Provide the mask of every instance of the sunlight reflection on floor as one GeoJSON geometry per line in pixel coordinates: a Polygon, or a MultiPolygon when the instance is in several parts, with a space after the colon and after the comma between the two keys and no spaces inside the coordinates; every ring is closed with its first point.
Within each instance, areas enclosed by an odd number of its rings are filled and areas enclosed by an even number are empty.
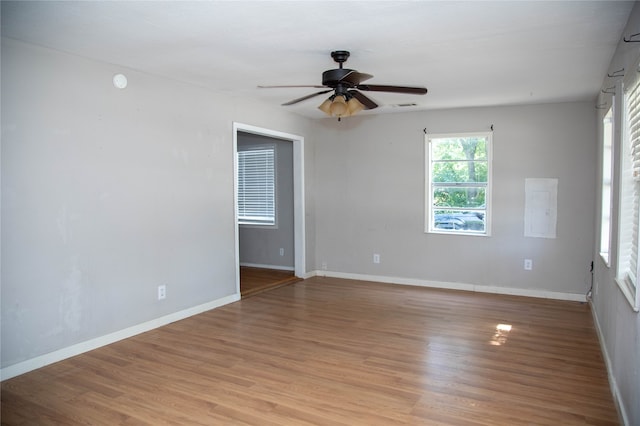
{"type": "Polygon", "coordinates": [[[512,325],[506,324],[498,324],[496,327],[496,331],[492,337],[490,344],[496,346],[500,346],[505,344],[507,340],[508,335],[512,328],[512,325]]]}

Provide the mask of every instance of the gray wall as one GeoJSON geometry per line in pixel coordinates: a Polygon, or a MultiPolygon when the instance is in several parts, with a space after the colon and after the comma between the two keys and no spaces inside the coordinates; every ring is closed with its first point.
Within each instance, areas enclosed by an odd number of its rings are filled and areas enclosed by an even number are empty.
{"type": "Polygon", "coordinates": [[[239,230],[239,236],[240,248],[239,252],[241,265],[274,267],[294,270],[294,230],[293,169],[293,142],[263,136],[239,132],[237,141],[238,148],[269,144],[276,146],[276,205],[277,227],[252,226],[240,225],[239,230]],[[284,255],[280,256],[280,248],[284,249],[284,255]]]}
{"type": "Polygon", "coordinates": [[[589,271],[594,240],[595,169],[595,109],[591,102],[506,107],[461,109],[397,114],[326,121],[316,151],[317,267],[325,264],[329,272],[405,278],[434,283],[463,283],[477,286],[498,287],[507,292],[517,289],[584,296],[589,287],[589,271]],[[491,237],[424,234],[424,128],[433,133],[488,131],[493,123],[495,130],[493,136],[493,223],[491,237]],[[526,178],[559,178],[557,239],[524,238],[524,186],[526,178]],[[525,258],[533,259],[533,271],[525,271],[522,264],[525,258]],[[381,254],[381,264],[372,264],[372,253],[381,254]]]}
{"type": "MultiPolygon", "coordinates": [[[[634,312],[615,281],[616,276],[618,221],[617,196],[614,196],[612,219],[612,236],[609,268],[599,254],[599,241],[594,245],[593,253],[595,271],[593,306],[601,336],[606,359],[608,363],[615,392],[619,395],[623,413],[629,425],[640,425],[640,314],[634,312]]],[[[626,73],[635,72],[635,64],[640,54],[638,43],[624,43],[622,39],[607,71],[611,73],[624,68],[626,73]]],[[[636,2],[623,34],[627,36],[638,32],[640,25],[640,8],[636,2]]],[[[599,126],[597,130],[599,155],[601,155],[602,118],[607,109],[601,109],[597,119],[599,126]]],[[[615,192],[619,186],[619,178],[618,161],[615,161],[613,188],[615,192]]],[[[614,157],[618,158],[620,151],[620,136],[618,132],[614,138],[614,157]]],[[[609,88],[620,79],[604,78],[601,89],[609,88]]],[[[600,226],[600,197],[596,206],[597,230],[600,226]]],[[[606,102],[609,107],[612,103],[611,96],[602,95],[598,102],[606,102]]],[[[597,179],[597,194],[601,193],[600,178],[597,179]]],[[[602,161],[599,159],[596,164],[597,169],[601,170],[602,161]]],[[[619,111],[614,111],[614,115],[619,118],[619,111]]],[[[618,102],[622,98],[617,96],[618,102]]]]}
{"type": "MultiPolygon", "coordinates": [[[[2,368],[149,321],[236,294],[233,158],[233,121],[304,136],[309,132],[309,121],[288,113],[280,107],[260,105],[238,98],[228,98],[201,88],[9,40],[2,39],[2,269],[1,274],[2,368]],[[129,85],[124,91],[112,87],[112,75],[122,71],[129,77],[129,85]],[[157,285],[167,285],[167,300],[157,301],[157,285]]],[[[307,205],[308,254],[313,259],[313,207],[307,205]]],[[[307,148],[313,138],[305,138],[307,148]]],[[[312,175],[305,180],[312,184],[312,175]]]]}
{"type": "MultiPolygon", "coordinates": [[[[323,269],[337,273],[408,278],[429,282],[460,283],[581,295],[589,289],[589,262],[596,258],[594,307],[615,386],[630,424],[640,424],[638,367],[640,363],[640,316],[633,312],[614,282],[615,272],[599,262],[596,243],[598,118],[593,103],[578,103],[451,110],[350,118],[339,123],[331,118],[311,123],[280,108],[222,95],[174,81],[3,39],[2,44],[2,269],[1,274],[2,368],[236,293],[235,276],[232,122],[236,121],[305,137],[306,262],[308,271],[323,269]],[[491,238],[424,234],[424,127],[431,133],[486,130],[494,124],[493,231],[491,238]],[[524,179],[528,177],[558,177],[558,237],[552,240],[523,237],[524,179]],[[122,92],[112,87],[111,76],[120,71],[128,75],[130,86],[122,92]],[[156,300],[156,286],[166,283],[169,297],[161,303],[156,300]],[[523,271],[523,258],[534,259],[534,271],[523,271]],[[372,264],[372,253],[381,253],[381,264],[372,264]]],[[[637,44],[621,44],[609,70],[616,71],[638,53],[637,44]]],[[[636,6],[625,34],[636,32],[640,19],[636,6]]]]}

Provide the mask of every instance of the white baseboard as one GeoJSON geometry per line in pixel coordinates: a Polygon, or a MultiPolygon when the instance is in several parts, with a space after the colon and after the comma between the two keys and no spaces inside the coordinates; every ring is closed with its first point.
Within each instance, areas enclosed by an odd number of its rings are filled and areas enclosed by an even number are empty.
{"type": "Polygon", "coordinates": [[[337,272],[322,270],[315,270],[312,276],[325,276],[329,277],[386,283],[445,289],[461,290],[486,293],[521,296],[561,300],[582,302],[586,302],[586,296],[582,294],[565,293],[543,290],[513,288],[494,286],[488,286],[462,283],[458,283],[434,281],[397,277],[378,276],[372,275],[348,273],[337,272]]]}
{"type": "Polygon", "coordinates": [[[290,271],[294,271],[294,267],[287,266],[273,265],[260,264],[250,263],[246,263],[242,262],[241,261],[240,266],[257,268],[268,269],[279,270],[290,271]]]}
{"type": "Polygon", "coordinates": [[[608,378],[615,405],[622,420],[624,426],[630,425],[627,413],[622,400],[620,397],[620,392],[615,378],[613,374],[611,360],[608,353],[601,327],[598,319],[597,314],[592,302],[590,302],[591,311],[600,345],[608,375],[608,378]]]}
{"type": "Polygon", "coordinates": [[[302,276],[298,276],[299,278],[306,279],[314,277],[319,275],[317,272],[319,271],[311,271],[303,274],[302,276]]]}
{"type": "Polygon", "coordinates": [[[0,380],[5,380],[45,366],[107,345],[166,325],[237,301],[241,299],[239,294],[234,294],[200,305],[196,306],[149,321],[115,332],[86,341],[43,355],[0,369],[0,380]]]}

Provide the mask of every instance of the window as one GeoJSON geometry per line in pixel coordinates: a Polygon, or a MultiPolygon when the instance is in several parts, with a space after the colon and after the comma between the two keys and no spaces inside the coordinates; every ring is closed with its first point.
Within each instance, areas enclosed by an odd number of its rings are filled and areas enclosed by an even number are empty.
{"type": "Polygon", "coordinates": [[[606,264],[609,265],[610,235],[611,218],[612,158],[613,122],[612,109],[610,108],[603,119],[603,130],[602,163],[601,224],[600,247],[600,256],[604,259],[606,264]]]}
{"type": "Polygon", "coordinates": [[[491,142],[492,138],[491,133],[475,133],[471,134],[452,134],[426,135],[426,158],[426,232],[474,235],[490,235],[490,211],[491,142]]]}
{"type": "Polygon", "coordinates": [[[275,192],[275,146],[261,146],[248,148],[238,151],[238,224],[261,225],[276,225],[275,192]]]}
{"type": "Polygon", "coordinates": [[[621,143],[622,147],[620,159],[620,197],[619,220],[617,282],[636,312],[640,306],[639,293],[637,289],[638,267],[638,254],[640,214],[640,80],[630,81],[625,81],[624,90],[624,133],[621,143]]]}

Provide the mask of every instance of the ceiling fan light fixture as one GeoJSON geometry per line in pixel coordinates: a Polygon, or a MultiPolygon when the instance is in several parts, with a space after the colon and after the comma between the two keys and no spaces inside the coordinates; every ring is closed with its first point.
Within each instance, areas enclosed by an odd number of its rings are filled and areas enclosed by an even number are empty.
{"type": "Polygon", "coordinates": [[[337,95],[334,99],[329,108],[330,112],[332,116],[340,117],[345,115],[348,110],[346,101],[344,95],[337,95]]]}
{"type": "Polygon", "coordinates": [[[354,115],[364,109],[364,105],[355,98],[353,96],[347,103],[348,115],[354,115]]]}
{"type": "Polygon", "coordinates": [[[326,99],[318,108],[326,114],[333,117],[347,117],[355,114],[364,109],[364,105],[356,99],[350,96],[340,95],[333,95],[326,99]]]}
{"type": "Polygon", "coordinates": [[[333,97],[332,95],[331,97],[327,98],[318,108],[326,114],[329,115],[331,115],[330,107],[332,103],[333,97]]]}

